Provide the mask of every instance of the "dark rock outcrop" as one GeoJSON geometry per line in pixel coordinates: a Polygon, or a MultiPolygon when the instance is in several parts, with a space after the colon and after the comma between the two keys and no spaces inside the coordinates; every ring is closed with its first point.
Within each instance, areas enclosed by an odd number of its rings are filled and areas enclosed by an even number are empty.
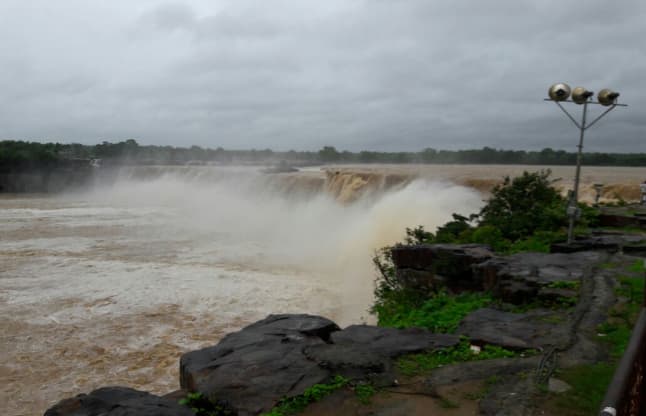
{"type": "Polygon", "coordinates": [[[640,235],[620,234],[608,233],[604,234],[592,235],[584,237],[577,237],[572,244],[562,243],[554,243],[550,248],[551,253],[570,253],[584,251],[602,251],[610,253],[615,253],[621,251],[628,246],[633,246],[646,243],[646,239],[640,235]]]}
{"type": "MultiPolygon", "coordinates": [[[[477,281],[481,281],[484,290],[490,291],[497,297],[504,301],[516,304],[529,303],[539,298],[540,294],[549,297],[555,295],[545,289],[568,282],[574,285],[581,279],[585,271],[590,269],[600,258],[600,254],[593,252],[586,252],[567,254],[560,254],[534,253],[528,252],[502,257],[496,257],[474,266],[477,281]]],[[[576,294],[572,291],[563,291],[561,295],[576,294]]]]}
{"type": "Polygon", "coordinates": [[[187,407],[179,405],[177,401],[153,395],[149,393],[124,387],[104,387],[96,390],[87,395],[82,394],[75,397],[63,400],[45,412],[44,416],[194,416],[193,412],[187,407]]]}
{"type": "Polygon", "coordinates": [[[333,322],[321,317],[308,315],[271,315],[266,318],[226,337],[216,346],[183,354],[180,363],[180,379],[182,388],[203,393],[213,401],[224,398],[242,415],[255,415],[270,409],[282,398],[299,395],[312,385],[325,382],[338,374],[353,378],[368,378],[384,383],[391,377],[391,358],[405,353],[436,349],[455,345],[460,341],[457,336],[431,333],[425,330],[380,328],[363,325],[352,326],[342,331],[333,322]]]}
{"type": "Polygon", "coordinates": [[[577,296],[576,290],[566,290],[569,282],[573,288],[583,275],[583,272],[599,261],[600,255],[593,252],[571,253],[536,253],[528,252],[507,256],[495,256],[487,246],[471,244],[460,245],[454,244],[436,244],[428,245],[404,246],[393,248],[391,252],[397,278],[406,288],[430,292],[440,286],[456,291],[473,290],[491,291],[495,297],[514,304],[531,303],[536,300],[557,301],[563,298],[570,299],[573,304],[577,296]]]}
{"type": "Polygon", "coordinates": [[[493,257],[493,253],[488,246],[475,244],[432,244],[428,245],[403,246],[391,249],[392,259],[396,269],[397,278],[406,287],[418,290],[429,290],[442,284],[454,289],[464,288],[476,290],[481,289],[478,281],[474,279],[473,266],[483,262],[493,257]]]}
{"type": "Polygon", "coordinates": [[[562,325],[555,325],[544,320],[551,315],[550,311],[537,310],[526,313],[511,313],[488,308],[483,308],[475,311],[465,317],[458,328],[457,333],[468,336],[472,343],[496,345],[511,349],[539,349],[564,343],[568,338],[567,328],[562,325]]]}
{"type": "Polygon", "coordinates": [[[452,346],[460,342],[456,335],[434,334],[426,330],[414,328],[400,329],[379,327],[364,325],[353,325],[341,331],[332,333],[330,344],[325,344],[308,347],[303,351],[305,355],[333,373],[338,374],[351,378],[369,378],[377,384],[389,384],[393,377],[390,359],[405,354],[419,352],[452,346]]]}

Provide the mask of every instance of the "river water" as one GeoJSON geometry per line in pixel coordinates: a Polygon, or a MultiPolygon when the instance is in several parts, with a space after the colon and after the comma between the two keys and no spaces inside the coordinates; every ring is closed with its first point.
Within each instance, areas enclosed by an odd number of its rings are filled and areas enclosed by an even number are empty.
{"type": "MultiPolygon", "coordinates": [[[[178,359],[183,352],[214,344],[222,336],[271,313],[302,312],[325,315],[342,325],[373,320],[367,311],[371,302],[374,276],[370,257],[376,248],[402,239],[404,227],[424,224],[430,229],[446,221],[454,210],[466,214],[477,210],[483,199],[478,192],[443,181],[415,180],[342,204],[322,188],[299,193],[290,178],[290,187],[268,186],[266,178],[251,168],[211,170],[207,177],[170,172],[162,175],[125,175],[115,182],[74,193],[58,195],[0,195],[0,356],[0,413],[7,415],[37,415],[61,399],[107,385],[126,385],[162,394],[178,388],[178,359]]],[[[297,173],[312,183],[312,176],[323,175],[317,171],[297,173]]]]}
{"type": "MultiPolygon", "coordinates": [[[[115,179],[75,193],[55,195],[0,195],[0,413],[4,415],[38,415],[59,400],[106,385],[125,385],[162,394],[178,389],[178,361],[181,353],[214,344],[224,335],[271,313],[304,312],[328,316],[342,326],[374,319],[369,315],[375,273],[370,260],[375,249],[402,239],[405,228],[423,224],[430,230],[450,219],[451,212],[469,214],[478,211],[485,191],[502,177],[541,167],[503,166],[377,166],[333,167],[326,174],[315,168],[292,174],[263,175],[254,168],[160,167],[125,169],[115,179]]],[[[639,197],[638,185],[646,176],[644,168],[584,168],[581,197],[592,200],[594,183],[605,183],[603,199],[639,197]]],[[[552,168],[561,188],[571,186],[572,167],[552,168]]]]}

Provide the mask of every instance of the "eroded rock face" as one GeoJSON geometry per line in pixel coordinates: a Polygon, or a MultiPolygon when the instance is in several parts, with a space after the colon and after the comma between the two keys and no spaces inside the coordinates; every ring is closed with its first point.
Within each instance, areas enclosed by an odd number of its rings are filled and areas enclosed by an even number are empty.
{"type": "Polygon", "coordinates": [[[391,250],[392,258],[396,269],[397,277],[404,285],[412,289],[429,290],[439,285],[445,285],[451,288],[481,289],[478,281],[474,279],[473,266],[483,262],[493,257],[493,253],[488,246],[475,244],[433,244],[429,245],[421,245],[396,247],[391,250]]]}
{"type": "Polygon", "coordinates": [[[96,390],[87,395],[83,394],[72,398],[63,400],[45,412],[45,416],[194,416],[193,412],[187,407],[179,405],[177,401],[156,396],[149,393],[124,387],[104,387],[96,390]]]}
{"type": "Polygon", "coordinates": [[[405,353],[436,349],[455,345],[460,341],[457,336],[431,333],[420,329],[410,329],[402,330],[361,325],[352,326],[342,331],[335,323],[322,317],[307,315],[272,315],[226,337],[218,345],[183,355],[180,362],[180,379],[182,388],[201,392],[212,400],[225,399],[242,415],[255,415],[270,409],[283,398],[299,395],[314,384],[327,382],[337,374],[352,378],[370,378],[382,383],[392,382],[391,358],[405,353]]]}
{"type": "Polygon", "coordinates": [[[487,246],[472,244],[435,244],[397,247],[392,249],[392,256],[397,278],[405,287],[429,293],[438,287],[446,287],[454,291],[473,290],[491,291],[494,296],[506,302],[517,304],[531,303],[537,300],[556,301],[566,297],[575,303],[577,295],[576,290],[569,290],[564,284],[570,283],[569,288],[575,287],[586,271],[599,261],[603,253],[590,252],[568,253],[535,253],[529,252],[506,256],[495,256],[487,246]]]}

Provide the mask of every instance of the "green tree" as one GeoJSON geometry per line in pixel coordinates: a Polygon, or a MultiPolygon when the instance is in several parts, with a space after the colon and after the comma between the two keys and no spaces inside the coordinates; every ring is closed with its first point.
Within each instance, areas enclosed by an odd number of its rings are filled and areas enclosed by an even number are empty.
{"type": "Polygon", "coordinates": [[[535,231],[552,231],[558,229],[566,224],[565,202],[557,190],[552,187],[549,178],[550,170],[543,170],[535,173],[524,172],[521,176],[513,178],[506,177],[503,183],[495,187],[492,191],[492,196],[479,213],[480,221],[479,226],[492,226],[500,230],[502,237],[514,241],[524,237],[532,235],[535,231]]]}

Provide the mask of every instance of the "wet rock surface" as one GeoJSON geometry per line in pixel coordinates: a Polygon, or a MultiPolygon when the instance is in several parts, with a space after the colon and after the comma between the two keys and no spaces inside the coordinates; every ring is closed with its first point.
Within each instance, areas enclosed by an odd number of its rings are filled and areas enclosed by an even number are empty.
{"type": "MultiPolygon", "coordinates": [[[[585,272],[591,268],[603,256],[599,253],[587,252],[564,254],[532,253],[528,252],[502,257],[496,257],[474,266],[476,279],[482,282],[483,289],[491,291],[493,295],[504,301],[515,304],[530,303],[536,300],[542,290],[544,296],[550,296],[554,294],[544,290],[548,288],[556,288],[560,285],[576,285],[581,279],[585,272]]],[[[568,296],[564,291],[562,295],[568,296]]]]}
{"type": "Polygon", "coordinates": [[[45,416],[194,416],[193,412],[187,407],[179,405],[176,400],[164,398],[145,392],[123,387],[104,387],[96,390],[87,395],[83,394],[60,402],[45,412],[45,416]]]}
{"type": "MultiPolygon", "coordinates": [[[[555,253],[525,253],[503,257],[491,256],[478,245],[471,254],[469,267],[462,267],[458,280],[471,282],[462,287],[484,287],[506,302],[532,303],[536,300],[547,301],[574,299],[577,305],[563,304],[556,309],[530,308],[522,313],[508,311],[520,309],[509,303],[497,304],[505,309],[482,308],[468,314],[461,322],[455,335],[434,334],[422,329],[397,329],[355,324],[342,330],[333,322],[323,317],[310,315],[272,315],[222,339],[217,345],[184,354],[180,362],[180,395],[187,391],[201,392],[213,402],[224,400],[240,415],[255,415],[268,411],[283,398],[297,396],[313,385],[330,381],[337,374],[353,380],[366,380],[377,386],[396,386],[397,372],[393,360],[400,355],[456,346],[464,335],[475,345],[495,345],[514,350],[536,350],[513,358],[458,363],[435,369],[421,381],[416,393],[432,398],[442,386],[474,382],[495,377],[499,379],[479,402],[479,414],[523,414],[531,408],[537,374],[549,377],[552,365],[569,366],[598,362],[604,351],[593,339],[597,326],[606,319],[607,311],[614,301],[613,279],[608,270],[595,266],[609,259],[605,252],[555,253]]],[[[46,416],[125,415],[188,415],[186,408],[176,405],[177,396],[160,397],[130,389],[117,387],[103,389],[63,401],[47,411],[46,416]]],[[[427,248],[400,251],[399,265],[429,268],[436,279],[435,269],[421,257],[427,248]]],[[[410,402],[403,399],[395,403],[385,401],[380,411],[384,414],[405,414],[410,411],[410,402]],[[386,410],[388,404],[402,407],[386,410]]],[[[443,246],[440,251],[450,249],[452,262],[457,260],[465,249],[443,246]]]]}
{"type": "Polygon", "coordinates": [[[555,325],[551,322],[545,322],[552,315],[551,311],[538,310],[525,313],[511,313],[488,308],[483,308],[470,313],[460,324],[457,333],[469,337],[472,343],[496,345],[510,349],[542,349],[548,346],[562,345],[568,338],[568,329],[563,325],[555,325]]]}
{"type": "Polygon", "coordinates": [[[551,252],[556,253],[570,253],[584,251],[603,251],[611,253],[622,251],[626,248],[629,250],[634,247],[639,247],[646,244],[646,239],[641,235],[637,235],[610,233],[604,233],[583,237],[579,237],[574,240],[573,244],[559,243],[551,245],[551,252]]]}
{"type": "Polygon", "coordinates": [[[440,285],[445,285],[452,288],[466,287],[472,289],[480,289],[478,283],[474,278],[473,266],[483,262],[493,257],[493,253],[488,246],[476,244],[431,244],[429,245],[403,246],[393,248],[391,252],[398,279],[407,287],[414,289],[424,289],[429,290],[440,285]]]}
{"type": "Polygon", "coordinates": [[[188,353],[182,356],[180,364],[181,388],[202,392],[213,401],[224,398],[242,415],[254,415],[270,409],[282,398],[299,395],[314,384],[327,382],[337,374],[356,379],[370,379],[379,384],[393,383],[394,378],[391,358],[407,353],[417,352],[452,346],[460,342],[456,335],[434,334],[422,329],[406,329],[382,328],[364,325],[355,325],[341,331],[333,322],[321,317],[308,315],[272,315],[265,319],[227,336],[216,346],[188,353]]]}

